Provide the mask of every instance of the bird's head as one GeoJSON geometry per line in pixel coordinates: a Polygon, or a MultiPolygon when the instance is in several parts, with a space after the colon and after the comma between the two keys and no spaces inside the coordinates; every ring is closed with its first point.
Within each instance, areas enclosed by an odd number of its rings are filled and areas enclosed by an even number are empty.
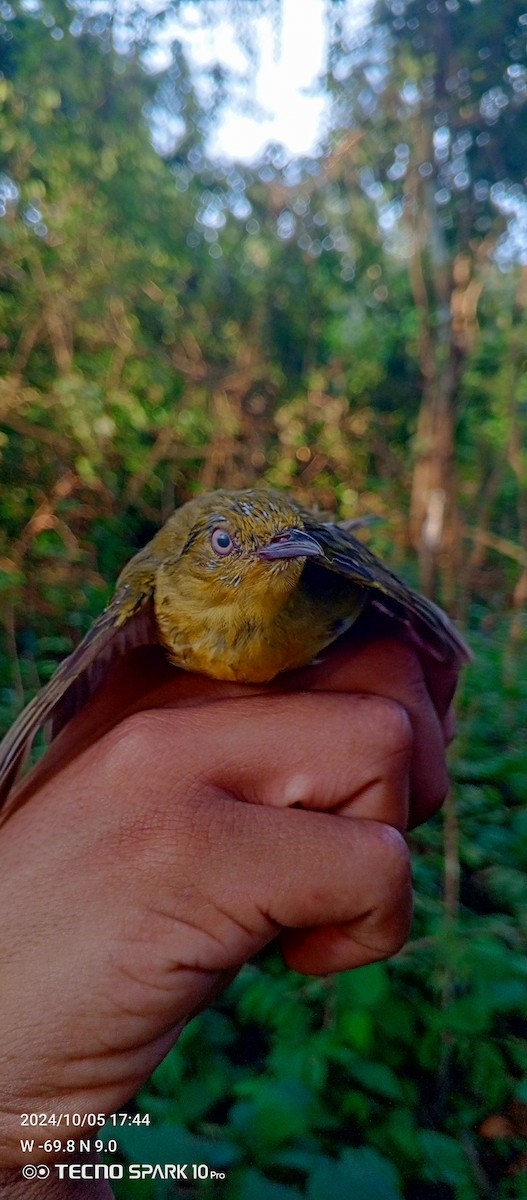
{"type": "Polygon", "coordinates": [[[179,565],[185,569],[185,575],[207,585],[207,594],[210,602],[223,603],[233,599],[236,593],[272,604],[274,599],[281,604],[298,583],[306,558],[324,554],[315,540],[305,529],[301,510],[280,493],[249,488],[243,491],[221,491],[197,498],[178,512],[185,515],[187,535],[179,557],[179,565]]]}

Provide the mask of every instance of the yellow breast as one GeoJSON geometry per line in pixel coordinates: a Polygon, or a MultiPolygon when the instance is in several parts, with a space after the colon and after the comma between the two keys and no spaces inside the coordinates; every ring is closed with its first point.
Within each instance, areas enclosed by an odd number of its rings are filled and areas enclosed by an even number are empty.
{"type": "Polygon", "coordinates": [[[307,665],[357,618],[363,606],[364,592],[328,575],[327,595],[312,594],[302,584],[302,575],[292,594],[283,594],[282,607],[275,607],[272,593],[266,598],[251,596],[248,589],[236,591],[228,601],[215,602],[213,593],[202,585],[197,589],[185,580],[179,579],[176,587],[172,572],[161,571],[156,581],[155,609],[160,641],[173,665],[218,679],[250,683],[268,682],[280,673],[307,665]]]}

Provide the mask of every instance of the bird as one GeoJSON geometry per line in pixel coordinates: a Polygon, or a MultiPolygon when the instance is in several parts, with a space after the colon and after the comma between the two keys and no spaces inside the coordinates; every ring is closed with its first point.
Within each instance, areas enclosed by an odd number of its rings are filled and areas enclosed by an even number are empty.
{"type": "Polygon", "coordinates": [[[114,661],[137,645],[160,644],[174,667],[223,680],[265,685],[279,674],[312,664],[320,653],[355,623],[365,608],[372,605],[404,623],[416,642],[435,658],[457,668],[471,657],[462,635],[438,606],[409,587],[351,532],[359,522],[326,522],[279,491],[261,486],[242,490],[222,489],[195,497],[177,509],[143,549],[134,555],[119,575],[113,596],[74,651],[60,664],[52,678],[22,711],[0,744],[0,803],[7,798],[21,770],[37,731],[48,723],[52,739],[101,684],[114,661]]]}

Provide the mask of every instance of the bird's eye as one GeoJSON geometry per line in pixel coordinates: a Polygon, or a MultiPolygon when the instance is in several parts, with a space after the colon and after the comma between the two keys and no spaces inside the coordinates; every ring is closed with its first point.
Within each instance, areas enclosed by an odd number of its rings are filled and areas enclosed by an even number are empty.
{"type": "Polygon", "coordinates": [[[227,555],[232,551],[234,544],[230,534],[224,529],[218,528],[213,531],[211,537],[211,545],[214,551],[220,555],[227,555]]]}

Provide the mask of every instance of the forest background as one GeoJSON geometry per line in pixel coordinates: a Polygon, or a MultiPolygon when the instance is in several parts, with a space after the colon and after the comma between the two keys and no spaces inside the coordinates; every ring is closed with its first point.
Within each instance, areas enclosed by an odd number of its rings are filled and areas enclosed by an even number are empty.
{"type": "MultiPolygon", "coordinates": [[[[223,1185],[127,1185],[121,1196],[219,1195],[226,1200],[321,1200],[343,1194],[367,1200],[468,1200],[527,1196],[527,954],[526,671],[524,663],[527,586],[527,12],[514,0],[378,0],[366,30],[349,34],[339,3],[328,3],[330,128],[321,154],[294,161],[275,145],[252,167],[209,160],[206,140],[233,83],[224,64],[214,64],[199,92],[181,43],[174,39],[167,66],[152,70],[152,47],[179,5],[119,8],[94,0],[2,0],[0,7],[0,618],[0,719],[4,728],[101,611],[120,567],[180,502],[202,489],[267,482],[326,512],[384,518],[368,535],[373,548],[465,623],[475,655],[462,683],[459,736],[451,757],[453,789],[443,814],[412,836],[417,909],[412,941],[392,962],[329,979],[308,980],[287,972],[271,951],[246,968],[214,1010],[194,1021],[136,1103],[155,1117],[154,1126],[120,1133],[121,1152],[136,1161],[201,1161],[227,1174],[223,1185]]],[[[264,8],[280,20],[280,0],[228,0],[246,53],[254,58],[254,11],[264,8]]],[[[204,18],[214,24],[218,4],[201,1],[204,18]]]]}

